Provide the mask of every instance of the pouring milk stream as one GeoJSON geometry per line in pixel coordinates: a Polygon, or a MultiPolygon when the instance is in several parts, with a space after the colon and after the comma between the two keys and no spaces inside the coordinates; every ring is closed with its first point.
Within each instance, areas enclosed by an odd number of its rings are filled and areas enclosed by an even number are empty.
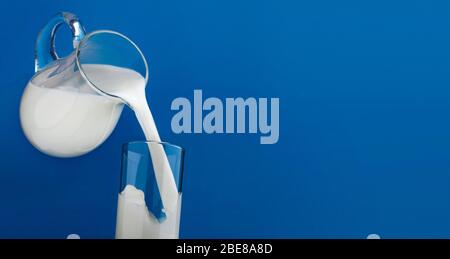
{"type": "MultiPolygon", "coordinates": [[[[60,13],[46,25],[39,35],[36,47],[36,74],[30,81],[25,90],[21,101],[20,114],[21,124],[25,134],[32,144],[41,151],[50,155],[61,157],[71,157],[81,155],[90,151],[102,143],[112,132],[120,116],[124,103],[128,105],[134,112],[147,140],[157,142],[161,141],[151,112],[146,99],[145,90],[147,79],[147,64],[141,52],[133,42],[121,34],[110,31],[97,31],[86,35],[83,28],[76,17],[69,13],[60,13]],[[126,58],[130,56],[125,53],[106,53],[105,57],[112,58],[113,62],[96,62],[99,58],[101,46],[93,38],[104,37],[103,42],[109,43],[113,51],[120,40],[137,53],[139,62],[145,71],[145,76],[131,68],[118,65],[114,57],[126,58]],[[62,23],[66,23],[71,27],[74,38],[74,46],[76,50],[66,58],[58,58],[54,50],[54,40],[56,28],[62,23]],[[84,54],[87,61],[80,61],[84,54]]],[[[149,150],[157,184],[166,215],[171,217],[179,208],[180,202],[177,188],[166,153],[161,145],[149,145],[149,150]]],[[[124,191],[138,192],[126,187],[124,191]]],[[[121,218],[127,212],[119,212],[121,218]]],[[[119,210],[125,207],[119,204],[119,210]]]]}
{"type": "MultiPolygon", "coordinates": [[[[133,110],[147,140],[152,141],[161,142],[159,134],[146,98],[145,90],[146,82],[145,78],[137,72],[130,69],[123,68],[107,65],[96,65],[88,64],[82,66],[84,71],[91,81],[95,82],[99,89],[104,92],[120,98],[133,110]]],[[[152,158],[152,162],[162,201],[166,210],[173,211],[177,206],[178,192],[170,166],[168,159],[162,146],[156,145],[148,145],[150,153],[152,158]]]]}

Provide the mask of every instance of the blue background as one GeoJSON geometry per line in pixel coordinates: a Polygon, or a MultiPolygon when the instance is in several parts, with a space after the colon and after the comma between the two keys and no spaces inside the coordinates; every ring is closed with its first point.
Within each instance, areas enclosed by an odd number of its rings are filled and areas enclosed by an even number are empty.
{"type": "MultiPolygon", "coordinates": [[[[127,108],[111,137],[100,147],[87,155],[72,159],[58,159],[41,154],[26,141],[19,124],[18,109],[22,91],[34,72],[34,43],[39,30],[53,14],[59,11],[72,11],[80,17],[88,31],[107,29],[119,31],[133,39],[144,52],[150,64],[150,82],[147,93],[163,140],[183,146],[187,150],[181,233],[184,238],[261,237],[364,238],[372,232],[384,237],[450,237],[450,72],[450,10],[448,1],[335,1],[329,0],[307,1],[174,1],[47,1],[2,1],[0,5],[1,42],[0,69],[0,144],[0,237],[63,238],[70,233],[77,233],[83,238],[112,238],[114,234],[116,203],[119,180],[121,143],[144,138],[133,115],[127,108]],[[275,145],[259,145],[259,136],[253,134],[241,135],[173,134],[170,127],[172,99],[182,96],[192,99],[194,89],[203,89],[204,97],[280,97],[280,141],[275,145]]],[[[71,41],[62,39],[58,48],[71,41]]]]}

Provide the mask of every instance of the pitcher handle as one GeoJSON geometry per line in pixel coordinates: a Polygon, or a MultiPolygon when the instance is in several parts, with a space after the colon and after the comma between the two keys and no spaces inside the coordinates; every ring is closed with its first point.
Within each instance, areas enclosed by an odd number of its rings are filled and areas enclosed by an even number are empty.
{"type": "Polygon", "coordinates": [[[59,59],[55,49],[55,38],[56,32],[60,25],[64,23],[68,25],[71,30],[73,38],[73,47],[76,48],[79,43],[86,33],[84,28],[79,20],[74,14],[67,12],[60,12],[48,22],[40,32],[37,38],[35,49],[35,70],[36,72],[44,68],[48,64],[53,61],[59,59]]]}

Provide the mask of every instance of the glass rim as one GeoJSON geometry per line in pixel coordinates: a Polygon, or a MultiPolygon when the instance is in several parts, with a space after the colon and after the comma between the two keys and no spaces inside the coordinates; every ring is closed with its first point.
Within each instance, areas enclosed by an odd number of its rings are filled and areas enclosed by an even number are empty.
{"type": "Polygon", "coordinates": [[[146,144],[151,144],[158,145],[167,146],[178,149],[179,150],[183,152],[186,150],[182,147],[168,142],[161,141],[143,140],[136,140],[138,141],[133,141],[127,142],[122,144],[122,147],[126,147],[131,145],[146,144]]]}
{"type": "Polygon", "coordinates": [[[75,49],[76,55],[75,60],[76,58],[76,64],[79,69],[81,75],[96,92],[100,94],[117,100],[118,98],[121,102],[125,102],[122,98],[103,91],[92,82],[86,74],[84,70],[80,61],[80,47],[88,41],[92,36],[100,34],[111,34],[122,38],[129,42],[136,49],[140,56],[144,64],[145,68],[145,85],[147,86],[148,82],[149,72],[148,64],[145,57],[143,53],[137,45],[131,39],[124,35],[118,32],[110,30],[97,30],[89,33],[84,36],[78,44],[75,49]]]}

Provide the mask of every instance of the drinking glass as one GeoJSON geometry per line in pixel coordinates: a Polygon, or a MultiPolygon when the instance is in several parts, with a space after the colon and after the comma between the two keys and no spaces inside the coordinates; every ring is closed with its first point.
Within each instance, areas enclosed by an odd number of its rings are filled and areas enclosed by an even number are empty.
{"type": "Polygon", "coordinates": [[[177,239],[179,235],[180,216],[182,195],[182,186],[184,155],[184,149],[178,146],[166,143],[147,141],[125,143],[122,148],[122,162],[120,188],[118,202],[116,229],[116,239],[177,239]],[[167,185],[160,186],[157,176],[154,168],[161,164],[161,152],[164,153],[170,167],[171,174],[165,174],[173,177],[174,182],[178,195],[172,196],[170,201],[171,207],[169,208],[163,203],[165,192],[160,188],[166,188],[167,185]]]}

